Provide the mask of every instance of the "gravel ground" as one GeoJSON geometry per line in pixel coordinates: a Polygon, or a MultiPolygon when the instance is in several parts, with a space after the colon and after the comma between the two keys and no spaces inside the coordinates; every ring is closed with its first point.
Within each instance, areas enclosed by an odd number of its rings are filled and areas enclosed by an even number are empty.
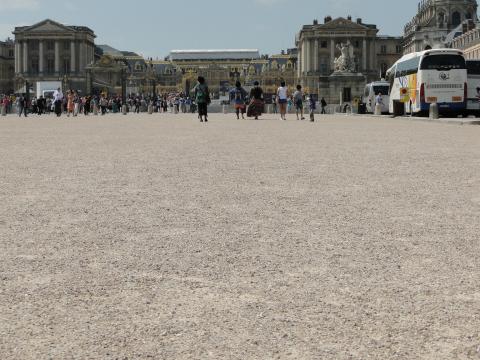
{"type": "Polygon", "coordinates": [[[236,121],[233,115],[212,115],[210,123],[201,125],[192,115],[112,116],[105,117],[0,119],[0,359],[444,359],[480,359],[480,127],[449,125],[380,118],[324,117],[315,123],[272,119],[236,121]]]}

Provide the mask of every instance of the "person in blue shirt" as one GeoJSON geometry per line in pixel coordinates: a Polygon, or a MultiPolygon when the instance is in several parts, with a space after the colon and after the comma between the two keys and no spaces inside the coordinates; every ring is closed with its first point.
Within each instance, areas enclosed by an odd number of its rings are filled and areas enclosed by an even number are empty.
{"type": "Polygon", "coordinates": [[[244,115],[246,112],[246,102],[247,94],[246,90],[242,87],[240,81],[237,81],[235,87],[235,88],[230,91],[230,98],[231,102],[233,102],[237,118],[238,119],[240,119],[240,112],[243,120],[244,119],[245,119],[244,115]]]}

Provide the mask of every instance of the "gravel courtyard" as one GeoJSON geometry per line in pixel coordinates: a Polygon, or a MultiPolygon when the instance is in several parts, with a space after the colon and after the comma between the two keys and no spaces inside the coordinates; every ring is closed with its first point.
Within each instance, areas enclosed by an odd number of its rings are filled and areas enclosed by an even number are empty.
{"type": "Polygon", "coordinates": [[[480,359],[480,126],[462,126],[382,118],[334,116],[317,117],[317,122],[272,119],[236,121],[233,115],[212,115],[208,124],[200,124],[193,115],[154,115],[63,118],[0,118],[0,359],[429,359],[480,359]]]}

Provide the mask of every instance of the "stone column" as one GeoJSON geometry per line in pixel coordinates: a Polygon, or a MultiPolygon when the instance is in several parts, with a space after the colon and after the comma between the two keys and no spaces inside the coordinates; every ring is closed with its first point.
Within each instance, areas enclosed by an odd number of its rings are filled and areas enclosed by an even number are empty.
{"type": "Polygon", "coordinates": [[[20,52],[19,48],[20,46],[19,42],[16,42],[15,45],[15,72],[16,74],[20,73],[19,58],[20,60],[20,52]]]}
{"type": "Polygon", "coordinates": [[[70,46],[70,71],[73,75],[76,71],[76,52],[75,45],[76,45],[74,40],[72,40],[70,46]]]}
{"type": "Polygon", "coordinates": [[[56,74],[59,74],[60,72],[60,43],[57,39],[55,42],[55,52],[54,69],[56,74]]]}
{"type": "Polygon", "coordinates": [[[331,53],[330,66],[332,71],[336,70],[335,69],[335,40],[333,39],[331,39],[331,53]]]}
{"type": "Polygon", "coordinates": [[[366,71],[368,69],[367,58],[367,43],[365,37],[363,40],[362,61],[363,71],[366,71]]]}
{"type": "Polygon", "coordinates": [[[79,72],[82,72],[83,74],[85,67],[85,63],[86,55],[85,53],[86,51],[84,42],[82,40],[79,45],[79,72]]]}
{"type": "Polygon", "coordinates": [[[303,59],[302,54],[303,48],[301,44],[300,43],[299,55],[297,67],[297,72],[298,78],[300,78],[302,74],[303,70],[303,59]]]}
{"type": "Polygon", "coordinates": [[[44,73],[44,57],[45,59],[44,52],[44,41],[40,40],[39,43],[39,73],[42,74],[44,73]]]}
{"type": "Polygon", "coordinates": [[[306,71],[307,73],[311,71],[311,50],[311,41],[309,38],[306,42],[306,71]]]}
{"type": "Polygon", "coordinates": [[[314,71],[317,72],[319,71],[319,39],[315,39],[314,50],[314,71]]]}
{"type": "Polygon", "coordinates": [[[371,42],[371,61],[370,66],[372,71],[376,71],[378,70],[376,67],[376,48],[375,39],[372,39],[371,42]]]}
{"type": "Polygon", "coordinates": [[[28,73],[29,72],[28,61],[28,43],[29,42],[25,41],[23,43],[23,71],[24,73],[28,73]]]}

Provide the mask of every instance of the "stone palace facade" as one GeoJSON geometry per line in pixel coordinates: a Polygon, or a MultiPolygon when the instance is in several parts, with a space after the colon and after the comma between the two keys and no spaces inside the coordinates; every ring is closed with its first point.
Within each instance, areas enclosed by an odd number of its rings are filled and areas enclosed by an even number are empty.
{"type": "Polygon", "coordinates": [[[478,20],[477,15],[477,0],[424,0],[418,4],[418,11],[414,18],[404,27],[404,40],[403,45],[405,54],[416,52],[438,47],[453,47],[452,42],[455,37],[464,32],[463,24],[470,23],[470,30],[478,20]]]}
{"type": "Polygon", "coordinates": [[[96,36],[92,30],[83,26],[67,26],[48,19],[32,26],[16,27],[13,33],[15,37],[15,66],[16,90],[22,89],[26,81],[34,87],[36,83],[42,81],[61,82],[66,87],[86,91],[86,75],[85,68],[95,60],[95,47],[94,40],[96,36]]]}
{"type": "Polygon", "coordinates": [[[14,52],[14,40],[8,39],[4,42],[0,41],[0,94],[10,94],[14,92],[14,77],[15,73],[14,68],[15,59],[14,52]]]}
{"type": "Polygon", "coordinates": [[[344,101],[350,101],[361,96],[365,83],[378,80],[385,75],[387,69],[397,61],[402,55],[402,37],[379,36],[376,25],[365,24],[360,18],[353,22],[352,17],[333,19],[327,16],[322,24],[315,20],[313,24],[303,26],[296,38],[296,44],[298,51],[297,79],[303,86],[306,92],[319,95],[326,98],[327,102],[334,103],[340,102],[340,92],[344,93],[344,101]],[[348,44],[349,49],[352,53],[352,62],[350,72],[356,75],[354,82],[349,85],[345,78],[341,81],[341,86],[333,86],[332,82],[338,83],[338,77],[332,77],[336,70],[335,65],[336,60],[342,55],[342,44],[348,44]]]}

